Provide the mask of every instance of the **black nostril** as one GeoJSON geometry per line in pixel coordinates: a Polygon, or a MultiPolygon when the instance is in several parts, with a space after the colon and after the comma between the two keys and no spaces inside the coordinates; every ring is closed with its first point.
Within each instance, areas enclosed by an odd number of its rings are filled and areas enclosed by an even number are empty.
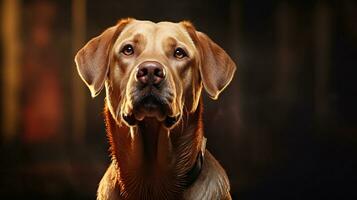
{"type": "Polygon", "coordinates": [[[165,76],[164,70],[161,68],[156,68],[154,71],[154,75],[160,78],[164,78],[165,76]]]}
{"type": "Polygon", "coordinates": [[[139,78],[145,76],[149,75],[148,74],[148,69],[146,68],[139,68],[137,72],[137,76],[136,74],[137,78],[139,78]]]}

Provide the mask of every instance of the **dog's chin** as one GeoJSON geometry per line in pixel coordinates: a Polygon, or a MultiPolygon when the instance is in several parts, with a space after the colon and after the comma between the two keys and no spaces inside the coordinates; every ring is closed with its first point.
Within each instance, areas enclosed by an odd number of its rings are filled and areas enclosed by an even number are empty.
{"type": "Polygon", "coordinates": [[[163,125],[167,128],[171,128],[178,122],[180,118],[180,114],[176,114],[175,116],[170,115],[170,106],[157,100],[156,98],[150,97],[144,99],[137,103],[136,103],[134,107],[130,113],[122,116],[125,122],[130,126],[134,126],[148,118],[152,119],[156,119],[159,123],[163,123],[163,125]]]}
{"type": "Polygon", "coordinates": [[[158,122],[162,123],[165,127],[169,129],[174,127],[179,121],[180,119],[180,115],[174,116],[165,116],[159,117],[155,115],[156,116],[149,115],[145,115],[145,116],[142,114],[136,115],[138,114],[130,113],[132,114],[124,115],[122,117],[124,121],[125,121],[127,125],[131,126],[135,126],[139,124],[138,123],[143,121],[148,118],[155,118],[158,122]],[[139,116],[141,117],[138,117],[139,116]]]}

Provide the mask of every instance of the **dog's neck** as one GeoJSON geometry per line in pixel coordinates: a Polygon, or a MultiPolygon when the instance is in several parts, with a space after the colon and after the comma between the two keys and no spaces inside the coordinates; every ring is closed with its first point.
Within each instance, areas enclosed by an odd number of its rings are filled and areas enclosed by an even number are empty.
{"type": "Polygon", "coordinates": [[[201,149],[203,137],[202,122],[201,118],[202,106],[200,104],[194,113],[184,113],[181,120],[174,128],[170,130],[165,127],[155,119],[145,119],[136,126],[130,128],[124,125],[118,125],[107,108],[105,110],[107,133],[110,142],[113,161],[118,173],[121,198],[126,199],[146,199],[150,196],[150,199],[180,199],[188,180],[187,173],[195,164],[197,156],[201,149]]]}

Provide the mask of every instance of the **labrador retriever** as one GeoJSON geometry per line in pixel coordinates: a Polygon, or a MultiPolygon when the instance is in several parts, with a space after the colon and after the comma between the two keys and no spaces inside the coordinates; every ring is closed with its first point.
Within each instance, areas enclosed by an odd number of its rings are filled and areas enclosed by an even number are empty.
{"type": "Polygon", "coordinates": [[[212,99],[217,99],[220,93],[232,81],[236,66],[228,54],[205,34],[196,30],[190,22],[184,21],[178,23],[142,21],[129,18],[121,20],[114,26],[107,29],[100,35],[89,41],[74,57],[79,74],[91,92],[92,97],[97,96],[102,89],[106,90],[105,108],[104,112],[112,159],[111,164],[100,182],[97,195],[97,200],[108,200],[169,199],[202,200],[231,199],[229,181],[224,169],[205,147],[206,140],[203,131],[202,112],[203,106],[201,94],[203,88],[212,99]]]}

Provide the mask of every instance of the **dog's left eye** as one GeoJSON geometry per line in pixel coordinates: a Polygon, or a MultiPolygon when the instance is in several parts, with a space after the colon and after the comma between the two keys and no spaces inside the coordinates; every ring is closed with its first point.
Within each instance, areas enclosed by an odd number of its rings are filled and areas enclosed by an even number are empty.
{"type": "Polygon", "coordinates": [[[175,49],[174,53],[174,57],[180,59],[185,58],[183,57],[187,57],[187,53],[181,48],[179,47],[175,49]]]}
{"type": "Polygon", "coordinates": [[[132,45],[128,44],[126,45],[122,48],[121,53],[123,53],[123,54],[128,56],[133,54],[134,53],[134,49],[132,45]]]}

